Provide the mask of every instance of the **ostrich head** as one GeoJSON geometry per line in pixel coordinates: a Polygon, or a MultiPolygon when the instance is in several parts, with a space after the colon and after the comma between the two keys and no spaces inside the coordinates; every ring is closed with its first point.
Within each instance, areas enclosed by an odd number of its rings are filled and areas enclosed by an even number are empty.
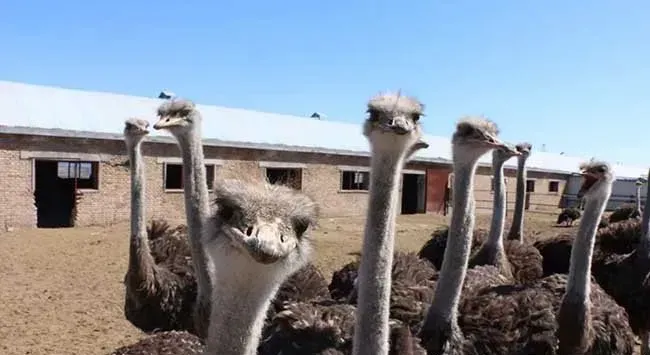
{"type": "Polygon", "coordinates": [[[648,180],[643,177],[640,177],[636,180],[635,184],[636,186],[640,186],[644,185],[647,181],[648,180]]]}
{"type": "Polygon", "coordinates": [[[123,133],[128,143],[132,145],[141,141],[149,132],[149,122],[143,119],[135,118],[130,118],[125,121],[125,125],[123,133]]]}
{"type": "Polygon", "coordinates": [[[167,130],[178,139],[182,138],[187,134],[201,125],[201,115],[192,101],[181,99],[172,99],[161,104],[157,111],[159,118],[158,122],[154,124],[153,128],[157,130],[163,129],[167,130]]]}
{"type": "Polygon", "coordinates": [[[493,150],[493,159],[498,160],[496,161],[504,162],[511,158],[515,156],[519,156],[521,155],[520,151],[515,148],[517,147],[513,147],[509,145],[504,145],[503,147],[496,149],[493,150]]]}
{"type": "Polygon", "coordinates": [[[615,179],[615,176],[609,164],[602,161],[589,161],[591,162],[584,163],[579,166],[583,177],[583,182],[578,193],[578,198],[583,198],[588,199],[605,194],[609,195],[611,192],[612,183],[615,179]]]}
{"type": "Polygon", "coordinates": [[[520,154],[521,158],[526,159],[530,156],[532,150],[532,146],[531,144],[526,142],[523,142],[516,145],[515,148],[520,154]]]}
{"type": "Polygon", "coordinates": [[[508,146],[497,137],[499,132],[496,124],[488,119],[480,117],[467,117],[462,119],[457,123],[456,130],[452,137],[452,148],[454,156],[460,158],[458,161],[471,162],[479,158],[484,154],[495,148],[508,150],[512,150],[508,146]]]}
{"type": "Polygon", "coordinates": [[[368,116],[363,125],[363,133],[369,140],[374,151],[383,152],[394,152],[399,155],[404,154],[408,158],[418,150],[427,148],[428,144],[421,139],[422,132],[419,120],[423,113],[424,106],[414,98],[402,96],[398,93],[384,93],[374,97],[367,103],[367,110],[368,116]]]}
{"type": "Polygon", "coordinates": [[[318,209],[313,200],[302,193],[285,186],[262,183],[246,183],[239,180],[225,180],[215,188],[216,197],[215,202],[216,213],[213,219],[215,231],[208,245],[223,251],[229,249],[253,262],[263,265],[276,264],[293,271],[304,265],[310,255],[311,247],[309,237],[310,227],[315,227],[318,216],[318,209]]]}

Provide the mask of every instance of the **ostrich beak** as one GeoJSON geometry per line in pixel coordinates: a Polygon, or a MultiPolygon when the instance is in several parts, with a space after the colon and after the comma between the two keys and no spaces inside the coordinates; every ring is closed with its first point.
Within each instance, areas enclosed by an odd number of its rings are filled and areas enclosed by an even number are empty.
{"type": "Polygon", "coordinates": [[[589,189],[598,181],[598,177],[591,173],[585,172],[582,173],[583,178],[583,182],[577,194],[577,198],[582,198],[589,189]]]}
{"type": "Polygon", "coordinates": [[[159,120],[153,126],[153,128],[157,130],[162,129],[169,128],[183,124],[182,123],[182,118],[166,116],[161,116],[159,120]]]}
{"type": "Polygon", "coordinates": [[[521,155],[521,152],[520,152],[510,145],[506,145],[502,150],[507,153],[511,155],[517,156],[521,155]]]}
{"type": "Polygon", "coordinates": [[[510,148],[507,144],[497,137],[492,135],[486,135],[486,139],[487,138],[484,142],[486,145],[492,148],[499,149],[504,149],[509,151],[511,149],[510,148]]]}
{"type": "Polygon", "coordinates": [[[429,144],[424,141],[420,139],[414,145],[412,149],[415,151],[423,149],[427,149],[429,146],[429,144]]]}

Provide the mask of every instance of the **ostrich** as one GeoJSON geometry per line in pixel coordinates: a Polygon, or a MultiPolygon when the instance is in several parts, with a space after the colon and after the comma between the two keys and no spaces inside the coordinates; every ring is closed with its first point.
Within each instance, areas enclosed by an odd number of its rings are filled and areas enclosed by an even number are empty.
{"type": "Polygon", "coordinates": [[[473,182],[479,159],[486,153],[495,148],[507,148],[497,137],[498,131],[497,126],[489,120],[478,118],[466,118],[460,120],[452,137],[452,149],[454,180],[452,195],[453,207],[446,247],[444,253],[444,258],[434,294],[434,301],[429,308],[419,335],[425,348],[430,353],[434,342],[443,341],[442,337],[456,331],[456,314],[463,284],[465,278],[473,234],[474,222],[473,210],[474,206],[473,189],[473,182]]]}
{"type": "Polygon", "coordinates": [[[353,355],[370,354],[375,355],[388,354],[389,336],[389,320],[391,277],[391,269],[393,258],[395,226],[400,177],[404,164],[417,150],[427,148],[428,144],[421,140],[422,133],[419,120],[423,112],[423,105],[413,98],[387,93],[372,98],[368,104],[368,117],[363,126],[363,133],[367,138],[371,147],[371,159],[370,190],[362,253],[359,269],[358,306],[353,346],[353,355]]]}
{"type": "Polygon", "coordinates": [[[614,223],[629,219],[636,219],[641,218],[642,213],[641,202],[641,191],[643,184],[647,181],[641,177],[635,182],[636,189],[636,193],[635,204],[625,204],[618,207],[609,217],[609,222],[614,223]]]}
{"type": "MultiPolygon", "coordinates": [[[[422,339],[427,348],[429,354],[543,354],[632,354],[634,341],[632,332],[627,322],[627,313],[596,284],[590,282],[590,263],[597,226],[611,192],[613,174],[606,163],[592,162],[583,166],[585,173],[585,181],[581,189],[586,201],[585,216],[581,221],[573,252],[571,256],[571,270],[569,276],[556,274],[525,285],[507,285],[488,288],[461,302],[460,309],[451,302],[447,303],[448,309],[434,315],[432,323],[425,322],[422,339]],[[452,315],[448,321],[437,315],[441,313],[452,315]]],[[[457,220],[473,222],[471,216],[459,216],[457,220]]],[[[469,212],[471,204],[466,201],[466,208],[461,211],[469,212]]],[[[440,298],[434,298],[433,309],[440,298]]],[[[471,239],[465,234],[465,244],[471,239]]],[[[440,278],[446,276],[443,268],[440,278]]],[[[459,272],[456,277],[463,277],[459,272]]]]}
{"type": "Polygon", "coordinates": [[[575,208],[565,208],[559,215],[556,224],[560,225],[564,224],[566,226],[572,226],[574,221],[580,218],[581,217],[581,213],[579,209],[575,208]]]}
{"type": "MultiPolygon", "coordinates": [[[[277,314],[273,321],[274,329],[262,348],[265,354],[295,353],[306,354],[320,354],[325,352],[383,354],[393,353],[397,351],[417,351],[417,342],[411,336],[404,337],[411,332],[395,321],[389,319],[391,288],[391,274],[398,270],[419,275],[421,271],[409,269],[409,261],[422,264],[415,255],[399,254],[393,261],[394,228],[396,215],[398,183],[404,163],[419,149],[427,148],[427,144],[420,140],[421,132],[418,121],[422,113],[422,105],[414,99],[388,93],[374,97],[368,104],[368,117],[364,123],[364,134],[370,142],[372,154],[371,163],[371,179],[368,210],[363,248],[358,275],[358,298],[357,307],[331,301],[287,304],[286,309],[277,314]],[[404,344],[409,344],[416,349],[410,348],[404,344]],[[392,342],[389,349],[389,338],[392,342]]],[[[410,275],[404,277],[417,278],[421,276],[410,275]]]]}
{"type": "Polygon", "coordinates": [[[518,240],[523,242],[524,224],[524,217],[526,190],[526,179],[527,177],[526,162],[531,153],[532,145],[529,143],[524,142],[516,145],[516,150],[521,154],[517,157],[518,163],[516,186],[516,196],[513,221],[508,234],[508,239],[513,240],[518,240]]]}
{"type": "MultiPolygon", "coordinates": [[[[148,122],[137,119],[130,119],[125,122],[125,139],[132,166],[132,227],[136,227],[131,239],[129,268],[125,277],[126,292],[125,303],[125,316],[135,326],[146,332],[165,330],[187,330],[194,333],[192,310],[195,306],[197,282],[195,278],[187,237],[187,227],[183,225],[173,228],[164,220],[153,220],[146,230],[146,234],[142,233],[145,218],[143,201],[145,184],[144,169],[140,149],[141,141],[148,132],[148,122]],[[146,243],[148,235],[149,244],[146,243]]],[[[290,277],[282,286],[274,302],[279,303],[284,301],[308,299],[316,295],[328,295],[327,282],[313,264],[308,264],[290,277]]]]}
{"type": "MultiPolygon", "coordinates": [[[[177,140],[183,156],[187,214],[194,260],[199,259],[207,284],[220,286],[211,288],[211,306],[204,308],[197,304],[203,310],[210,309],[210,320],[206,342],[208,353],[227,354],[255,354],[260,338],[265,317],[271,302],[282,283],[307,263],[311,253],[309,234],[310,228],[316,224],[318,209],[312,199],[288,187],[266,183],[250,184],[235,180],[224,180],[215,187],[214,211],[207,211],[207,189],[200,136],[201,115],[190,100],[172,100],[164,103],[158,109],[159,120],[153,128],[168,130],[177,140]]],[[[199,297],[202,284],[197,270],[199,297]]]]}
{"type": "MultiPolygon", "coordinates": [[[[516,198],[514,215],[510,230],[508,234],[508,239],[523,240],[523,226],[525,194],[526,174],[525,165],[532,149],[532,145],[524,142],[516,145],[515,148],[518,153],[518,164],[516,198]]],[[[420,257],[425,258],[433,263],[436,268],[440,269],[442,264],[444,252],[447,244],[448,228],[443,228],[433,233],[431,237],[423,246],[419,252],[420,257]]],[[[470,255],[474,255],[484,243],[488,237],[489,232],[483,229],[476,229],[473,233],[470,255]]],[[[511,248],[515,248],[515,244],[507,243],[506,252],[511,248]]]]}
{"type": "Polygon", "coordinates": [[[202,240],[206,238],[207,224],[211,213],[203,151],[201,140],[201,115],[195,108],[194,103],[188,100],[173,99],[165,102],[159,106],[157,112],[160,119],[153,127],[158,130],[165,128],[174,136],[180,149],[183,163],[183,172],[185,209],[192,259],[197,282],[197,296],[193,314],[195,331],[201,338],[205,338],[207,334],[207,329],[214,283],[212,278],[215,274],[214,264],[203,245],[202,240]]]}
{"type": "MultiPolygon", "coordinates": [[[[541,255],[538,250],[531,245],[522,243],[518,240],[503,240],[503,234],[506,205],[505,185],[503,171],[505,162],[512,157],[521,155],[520,149],[514,149],[506,147],[492,150],[493,178],[493,212],[488,239],[484,242],[478,251],[470,257],[469,264],[470,269],[478,265],[492,265],[498,268],[502,275],[514,281],[522,283],[529,282],[542,277],[543,272],[541,255]]],[[[517,215],[513,224],[517,223],[517,215]]]]}
{"type": "MultiPolygon", "coordinates": [[[[141,151],[141,144],[148,131],[149,123],[141,119],[130,119],[125,121],[124,136],[131,166],[131,231],[128,269],[125,276],[125,299],[124,312],[127,319],[135,326],[146,332],[157,330],[192,330],[191,308],[196,296],[196,287],[192,268],[184,259],[174,258],[169,255],[159,262],[155,261],[150,248],[145,219],[145,169],[141,151]]],[[[150,235],[157,236],[156,240],[166,239],[167,225],[153,221],[150,230],[150,235]]],[[[168,249],[167,254],[173,254],[168,249]]]]}
{"type": "MultiPolygon", "coordinates": [[[[650,218],[650,211],[645,207],[642,214],[640,239],[634,250],[629,253],[621,254],[612,253],[599,260],[594,260],[594,275],[599,284],[622,306],[627,310],[632,328],[641,338],[641,355],[650,355],[650,284],[649,280],[650,270],[650,236],[649,232],[650,218]]],[[[647,195],[646,199],[650,198],[650,188],[647,195]]]]}

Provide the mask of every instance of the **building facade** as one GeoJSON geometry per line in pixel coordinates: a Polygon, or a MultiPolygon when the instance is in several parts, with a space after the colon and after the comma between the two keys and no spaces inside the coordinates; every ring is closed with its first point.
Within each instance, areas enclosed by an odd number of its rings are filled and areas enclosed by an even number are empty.
{"type": "MultiPolygon", "coordinates": [[[[5,206],[0,212],[0,222],[6,229],[18,227],[57,227],[107,225],[129,221],[130,185],[129,165],[124,142],[119,135],[65,131],[49,135],[0,133],[0,175],[3,187],[0,191],[5,206]]],[[[365,215],[369,182],[369,156],[220,146],[205,143],[204,150],[209,189],[221,178],[233,178],[259,182],[266,179],[272,183],[285,183],[313,197],[319,203],[322,215],[326,217],[352,216],[365,215]]],[[[170,139],[149,139],[142,146],[146,166],[147,186],[147,218],[164,218],[178,223],[184,221],[182,168],[178,146],[170,139]]],[[[401,184],[401,213],[444,213],[451,170],[451,165],[426,162],[414,162],[406,165],[401,184]]],[[[567,178],[560,175],[529,173],[527,208],[532,211],[556,213],[567,178]]],[[[477,212],[490,212],[492,199],[491,170],[486,167],[480,167],[476,179],[477,212]]],[[[508,208],[514,207],[516,170],[506,168],[508,208]]]]}
{"type": "MultiPolygon", "coordinates": [[[[130,187],[129,165],[121,132],[124,119],[133,116],[155,120],[156,108],[171,95],[140,97],[0,81],[0,107],[4,108],[0,121],[0,197],[4,203],[0,213],[0,230],[16,227],[47,227],[104,225],[127,221],[129,213],[130,187]]],[[[301,117],[223,107],[197,104],[202,120],[206,166],[210,188],[221,178],[232,178],[288,184],[311,196],[319,203],[322,215],[328,217],[365,215],[369,182],[369,156],[367,139],[360,133],[359,124],[324,120],[320,117],[301,117]]],[[[400,183],[400,213],[445,213],[449,208],[452,157],[450,138],[424,134],[423,139],[429,144],[429,148],[418,151],[406,167],[400,183]]],[[[180,222],[184,221],[182,168],[178,148],[172,138],[159,131],[153,131],[142,146],[147,169],[147,218],[160,218],[180,222]]],[[[576,184],[572,177],[586,159],[533,150],[527,164],[528,170],[526,210],[536,213],[557,213],[557,209],[569,204],[576,184]]],[[[491,154],[481,157],[475,181],[476,212],[491,213],[492,193],[491,154]]],[[[512,158],[504,166],[507,179],[507,205],[511,210],[514,206],[516,186],[516,159],[512,158]]],[[[630,180],[647,173],[647,168],[617,165],[613,166],[618,178],[630,180]]],[[[617,187],[618,181],[613,188],[623,196],[630,196],[629,185],[617,187]]]]}

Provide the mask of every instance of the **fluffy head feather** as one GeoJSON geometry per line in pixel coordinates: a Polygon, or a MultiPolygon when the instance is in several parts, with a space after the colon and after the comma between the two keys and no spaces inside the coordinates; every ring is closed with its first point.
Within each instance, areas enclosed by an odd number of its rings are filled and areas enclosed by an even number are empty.
{"type": "Polygon", "coordinates": [[[415,98],[414,97],[402,96],[399,92],[397,93],[387,92],[389,93],[382,93],[371,98],[368,103],[368,111],[395,112],[408,114],[423,115],[424,105],[415,98]]]}
{"type": "Polygon", "coordinates": [[[306,229],[317,224],[319,209],[315,201],[303,193],[282,185],[275,185],[267,183],[247,183],[237,180],[227,179],[216,184],[214,192],[216,196],[215,203],[218,209],[236,208],[246,212],[254,213],[257,218],[268,219],[280,218],[292,221],[298,227],[306,229]]]}
{"type": "Polygon", "coordinates": [[[579,165],[579,169],[582,171],[587,172],[598,172],[602,173],[611,171],[611,167],[610,164],[604,161],[596,160],[589,160],[591,161],[584,162],[579,165]]]}
{"type": "Polygon", "coordinates": [[[456,128],[457,132],[461,133],[468,131],[476,130],[495,136],[499,135],[499,129],[496,123],[482,116],[465,116],[460,119],[457,124],[456,128]]]}
{"type": "Polygon", "coordinates": [[[196,109],[195,104],[191,100],[183,99],[172,99],[164,102],[158,107],[157,112],[158,116],[165,117],[163,116],[178,117],[186,116],[196,109]]]}

